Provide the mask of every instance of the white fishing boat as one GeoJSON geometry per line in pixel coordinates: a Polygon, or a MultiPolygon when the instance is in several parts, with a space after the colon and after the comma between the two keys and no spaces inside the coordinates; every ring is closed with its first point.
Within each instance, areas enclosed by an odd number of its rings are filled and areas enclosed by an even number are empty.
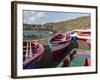
{"type": "Polygon", "coordinates": [[[54,35],[54,37],[49,40],[48,43],[52,52],[52,55],[54,59],[58,59],[63,53],[66,48],[70,42],[71,40],[71,36],[68,34],[64,33],[61,33],[54,35]]]}

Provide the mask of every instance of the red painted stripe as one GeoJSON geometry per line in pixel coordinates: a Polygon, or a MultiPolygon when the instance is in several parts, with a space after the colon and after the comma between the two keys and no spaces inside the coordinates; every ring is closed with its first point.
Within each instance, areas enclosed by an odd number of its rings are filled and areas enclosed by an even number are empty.
{"type": "Polygon", "coordinates": [[[51,42],[52,45],[56,46],[59,45],[57,46],[62,45],[68,43],[70,41],[63,41],[61,42],[51,42]]]}
{"type": "Polygon", "coordinates": [[[81,32],[81,34],[84,34],[91,35],[91,32],[81,32]]]}
{"type": "Polygon", "coordinates": [[[77,51],[77,54],[90,54],[86,52],[81,52],[77,51]]]}
{"type": "Polygon", "coordinates": [[[78,38],[78,40],[86,41],[87,39],[82,38],[78,38]]]}

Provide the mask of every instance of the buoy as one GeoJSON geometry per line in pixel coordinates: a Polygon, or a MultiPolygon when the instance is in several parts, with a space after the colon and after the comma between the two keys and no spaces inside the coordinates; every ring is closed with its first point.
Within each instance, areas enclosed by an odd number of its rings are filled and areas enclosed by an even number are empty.
{"type": "Polygon", "coordinates": [[[89,59],[85,58],[85,62],[84,66],[89,66],[88,60],[89,59]]]}
{"type": "Polygon", "coordinates": [[[63,62],[64,65],[62,66],[68,66],[70,62],[70,57],[69,57],[65,58],[65,60],[63,62]]]}

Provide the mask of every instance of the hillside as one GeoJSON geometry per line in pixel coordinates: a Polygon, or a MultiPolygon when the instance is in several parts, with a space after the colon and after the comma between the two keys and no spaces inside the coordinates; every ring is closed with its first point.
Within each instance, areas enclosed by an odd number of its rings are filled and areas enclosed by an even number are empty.
{"type": "Polygon", "coordinates": [[[46,31],[44,30],[48,31],[61,32],[63,32],[77,29],[87,29],[91,27],[91,24],[90,19],[91,21],[90,16],[83,16],[85,17],[80,17],[75,19],[63,21],[62,22],[50,23],[42,24],[44,25],[38,24],[39,25],[34,24],[28,25],[30,24],[23,24],[24,27],[22,28],[25,30],[41,30],[46,31]]]}

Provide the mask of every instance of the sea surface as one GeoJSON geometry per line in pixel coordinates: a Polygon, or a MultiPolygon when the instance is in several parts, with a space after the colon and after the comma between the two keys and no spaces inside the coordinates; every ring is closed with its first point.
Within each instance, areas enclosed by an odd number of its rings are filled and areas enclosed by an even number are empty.
{"type": "Polygon", "coordinates": [[[38,37],[43,37],[48,36],[53,34],[53,32],[51,31],[43,31],[31,30],[24,30],[23,33],[23,35],[28,36],[34,35],[38,37]]]}

